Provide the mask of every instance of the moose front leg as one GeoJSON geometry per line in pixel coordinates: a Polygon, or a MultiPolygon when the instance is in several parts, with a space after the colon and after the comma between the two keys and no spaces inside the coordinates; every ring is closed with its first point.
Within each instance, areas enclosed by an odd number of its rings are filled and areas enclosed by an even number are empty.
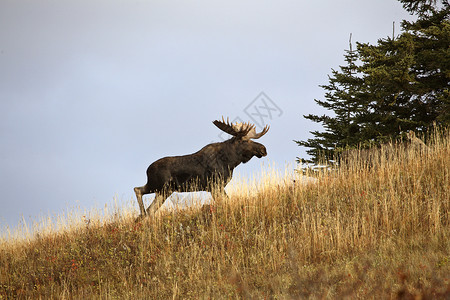
{"type": "Polygon", "coordinates": [[[215,204],[217,198],[222,199],[228,200],[230,199],[228,195],[225,190],[224,186],[219,184],[208,191],[210,192],[212,199],[212,200],[215,204]]]}
{"type": "Polygon", "coordinates": [[[170,197],[171,193],[155,193],[155,198],[151,204],[147,209],[146,211],[147,215],[152,216],[156,213],[156,212],[162,205],[168,197],[166,196],[169,195],[170,197]]]}
{"type": "Polygon", "coordinates": [[[225,190],[223,186],[220,186],[217,190],[217,195],[223,196],[222,197],[222,198],[229,199],[229,197],[225,190]]]}

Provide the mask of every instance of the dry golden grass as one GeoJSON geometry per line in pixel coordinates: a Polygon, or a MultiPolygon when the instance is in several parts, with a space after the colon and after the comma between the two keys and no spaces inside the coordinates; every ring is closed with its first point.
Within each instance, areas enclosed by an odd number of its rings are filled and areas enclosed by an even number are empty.
{"type": "Polygon", "coordinates": [[[397,147],[374,150],[379,156],[376,167],[368,168],[362,161],[353,161],[336,171],[316,175],[317,183],[293,185],[288,181],[274,180],[275,175],[269,173],[261,185],[242,184],[242,192],[235,191],[229,199],[218,198],[214,205],[177,212],[161,212],[157,217],[136,223],[130,210],[120,210],[108,217],[80,217],[62,229],[44,230],[30,238],[4,238],[0,245],[0,299],[21,298],[63,299],[67,298],[198,299],[212,298],[225,299],[244,299],[353,298],[448,299],[450,294],[450,135],[447,129],[444,134],[435,134],[430,140],[428,149],[420,150],[397,147]],[[248,193],[248,189],[256,189],[257,193],[248,193]]]}

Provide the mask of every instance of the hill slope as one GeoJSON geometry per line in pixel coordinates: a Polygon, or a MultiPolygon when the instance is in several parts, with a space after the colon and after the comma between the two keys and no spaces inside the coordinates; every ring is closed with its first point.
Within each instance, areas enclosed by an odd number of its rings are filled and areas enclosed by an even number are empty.
{"type": "Polygon", "coordinates": [[[236,196],[229,199],[217,199],[215,205],[176,213],[165,213],[155,218],[136,223],[132,217],[118,215],[102,222],[87,221],[84,226],[58,232],[42,234],[28,241],[4,241],[0,246],[0,299],[13,298],[154,298],[253,298],[257,299],[313,297],[324,298],[341,298],[345,296],[379,298],[421,296],[437,298],[450,298],[450,136],[448,131],[442,136],[435,135],[426,151],[395,147],[387,158],[383,150],[373,150],[378,159],[376,167],[368,168],[363,161],[353,161],[336,172],[325,173],[318,176],[318,183],[305,185],[268,185],[255,196],[236,196]]]}

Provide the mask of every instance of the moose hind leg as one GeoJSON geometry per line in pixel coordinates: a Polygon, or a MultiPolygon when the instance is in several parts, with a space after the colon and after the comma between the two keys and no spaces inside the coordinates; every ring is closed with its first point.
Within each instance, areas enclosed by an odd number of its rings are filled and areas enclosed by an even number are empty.
{"type": "Polygon", "coordinates": [[[145,216],[146,213],[145,208],[143,202],[142,196],[149,193],[149,190],[146,184],[145,186],[139,187],[135,187],[134,190],[136,195],[140,210],[141,216],[145,216]]]}

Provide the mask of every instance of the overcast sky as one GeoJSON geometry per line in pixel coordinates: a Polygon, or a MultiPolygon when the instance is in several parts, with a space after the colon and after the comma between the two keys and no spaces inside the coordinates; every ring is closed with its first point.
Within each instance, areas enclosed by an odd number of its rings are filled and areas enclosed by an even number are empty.
{"type": "Polygon", "coordinates": [[[268,156],[263,159],[255,158],[236,169],[241,175],[259,171],[262,162],[283,165],[306,153],[292,141],[310,138],[309,130],[319,129],[317,125],[303,118],[303,114],[324,112],[314,103],[314,98],[323,99],[324,92],[318,85],[327,83],[331,69],[343,64],[343,55],[351,32],[355,41],[376,43],[376,39],[392,35],[392,22],[396,21],[396,33],[402,19],[411,18],[396,0],[327,0],[317,1],[295,0],[275,1],[253,0],[244,1],[100,0],[83,1],[79,0],[0,0],[0,225],[15,226],[23,216],[27,219],[57,213],[77,205],[86,208],[112,203],[115,194],[121,202],[134,198],[133,187],[145,184],[147,166],[160,157],[193,153],[209,143],[226,137],[210,122],[222,116],[271,125],[270,131],[259,141],[266,145],[268,156]]]}

